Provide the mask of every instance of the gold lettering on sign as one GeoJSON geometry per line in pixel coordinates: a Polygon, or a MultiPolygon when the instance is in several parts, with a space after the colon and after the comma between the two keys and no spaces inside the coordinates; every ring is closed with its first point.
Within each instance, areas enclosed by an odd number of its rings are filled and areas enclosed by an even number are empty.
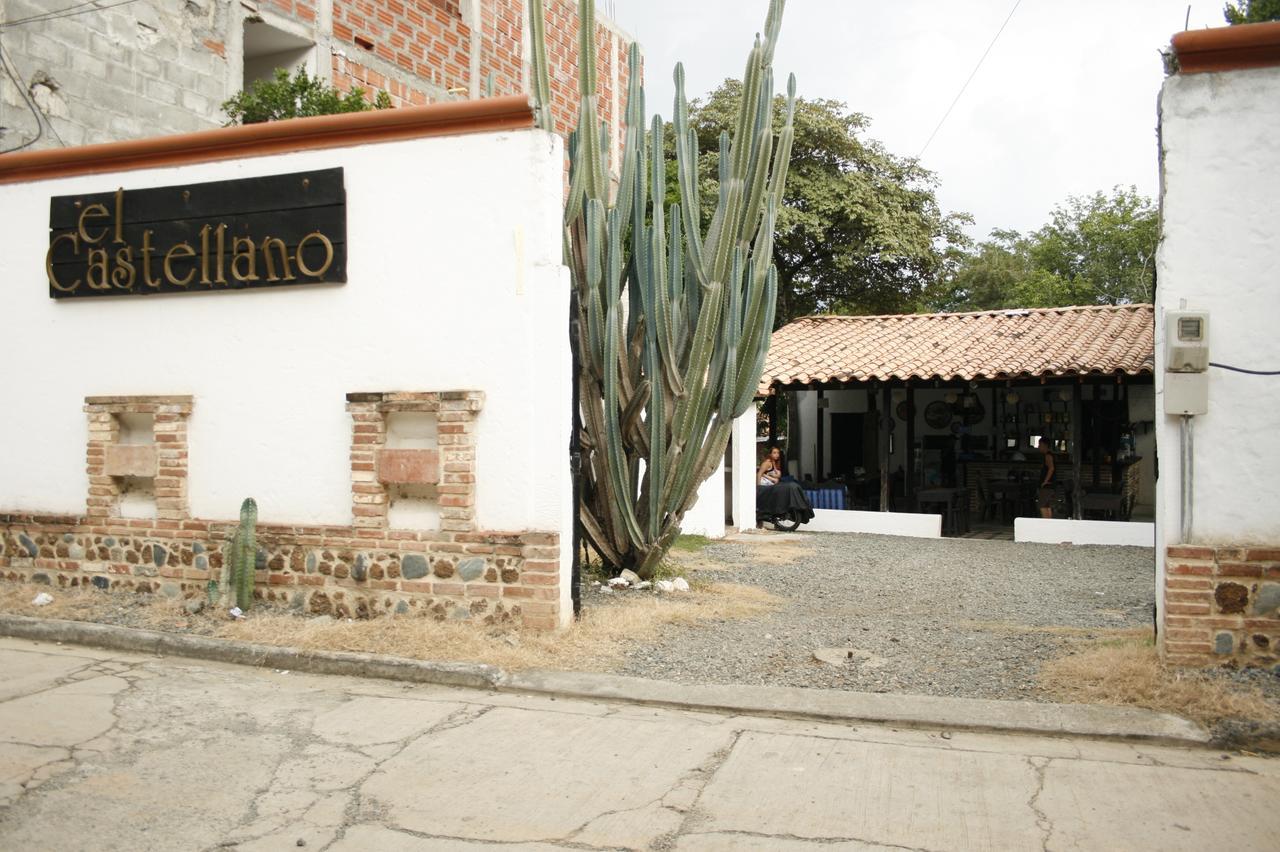
{"type": "Polygon", "coordinates": [[[219,284],[228,284],[227,280],[224,274],[224,265],[225,235],[227,228],[226,223],[219,223],[216,229],[216,247],[217,251],[216,260],[216,271],[215,282],[219,284]]]}
{"type": "Polygon", "coordinates": [[[163,267],[166,280],[172,285],[187,287],[197,272],[194,266],[186,276],[180,279],[175,276],[172,269],[172,260],[177,256],[192,258],[196,256],[196,252],[192,246],[184,241],[173,246],[166,252],[163,263],[163,267]]]}
{"type": "Polygon", "coordinates": [[[267,272],[267,281],[272,282],[282,280],[276,273],[275,263],[271,253],[272,248],[276,248],[284,271],[284,276],[283,280],[288,281],[297,280],[290,268],[287,248],[282,240],[278,238],[272,238],[268,236],[263,238],[261,248],[267,272]]]}
{"type": "Polygon", "coordinates": [[[111,282],[114,287],[125,290],[132,290],[136,278],[136,269],[132,261],[133,257],[133,250],[131,246],[126,245],[116,251],[116,266],[111,272],[111,282]]]}
{"type": "Polygon", "coordinates": [[[143,269],[143,283],[149,287],[157,289],[161,286],[161,280],[157,278],[153,277],[151,269],[151,255],[153,251],[153,247],[151,243],[151,238],[154,232],[150,229],[144,229],[141,252],[143,269]]]}
{"type": "Polygon", "coordinates": [[[95,237],[91,237],[86,230],[86,219],[109,218],[109,214],[105,206],[99,203],[95,203],[85,207],[82,211],[78,221],[78,232],[81,239],[87,244],[95,244],[102,240],[110,230],[108,227],[103,227],[100,233],[95,237]]]}
{"type": "Polygon", "coordinates": [[[79,255],[79,239],[76,234],[64,233],[57,236],[51,240],[46,256],[46,272],[50,284],[55,290],[68,293],[73,292],[79,287],[81,280],[77,278],[71,285],[62,285],[58,280],[53,271],[53,254],[58,243],[63,240],[70,240],[73,246],[75,255],[79,255]]]}
{"type": "Polygon", "coordinates": [[[310,277],[322,277],[332,264],[334,257],[334,248],[332,243],[324,234],[317,230],[306,235],[300,242],[296,251],[296,260],[300,273],[310,277]],[[324,262],[317,271],[307,267],[303,252],[307,242],[314,238],[320,240],[324,246],[326,253],[324,262]]]}
{"type": "Polygon", "coordinates": [[[124,244],[123,231],[123,198],[124,190],[122,186],[115,192],[115,205],[116,209],[115,218],[115,235],[114,244],[124,244]]]}
{"type": "Polygon", "coordinates": [[[233,242],[233,256],[230,266],[231,275],[234,280],[241,282],[255,281],[259,280],[256,270],[257,249],[252,239],[247,237],[234,237],[233,242]],[[240,267],[242,261],[247,261],[248,267],[247,272],[242,272],[240,267]]]}
{"type": "Polygon", "coordinates": [[[86,282],[91,289],[104,290],[110,289],[108,263],[108,254],[106,249],[96,248],[88,251],[88,264],[86,274],[86,282]]]}
{"type": "MultiPolygon", "coordinates": [[[[76,221],[53,222],[52,213],[45,267],[51,296],[115,294],[172,290],[206,290],[323,281],[341,260],[334,240],[318,228],[298,239],[294,238],[317,211],[291,208],[289,198],[278,199],[282,209],[265,216],[259,211],[221,213],[222,222],[209,215],[197,215],[185,204],[145,212],[143,219],[126,220],[126,190],[119,186],[114,192],[85,197],[63,196],[52,201],[61,213],[69,203],[76,221]],[[255,226],[266,228],[283,217],[288,237],[254,234],[255,226]],[[149,219],[156,227],[145,227],[149,219]]],[[[189,203],[192,191],[168,187],[189,203]]]]}
{"type": "Polygon", "coordinates": [[[205,285],[209,285],[212,283],[209,277],[209,239],[210,225],[206,224],[199,230],[201,248],[200,251],[200,284],[205,285]]]}

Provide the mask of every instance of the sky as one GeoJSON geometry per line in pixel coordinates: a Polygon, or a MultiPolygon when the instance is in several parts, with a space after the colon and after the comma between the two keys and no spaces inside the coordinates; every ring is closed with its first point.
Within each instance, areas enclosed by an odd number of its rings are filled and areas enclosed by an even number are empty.
{"type": "MultiPolygon", "coordinates": [[[[1052,209],[1069,197],[1131,184],[1152,200],[1158,195],[1157,98],[1164,75],[1159,51],[1183,26],[1188,14],[1187,0],[1023,0],[956,106],[920,159],[938,177],[937,196],[945,212],[968,212],[975,220],[969,235],[981,240],[995,227],[1029,232],[1048,222],[1052,209]]],[[[837,99],[872,119],[868,134],[899,156],[920,156],[928,139],[1013,7],[1016,0],[788,0],[774,64],[778,91],[784,91],[787,73],[796,73],[800,97],[837,99]]],[[[740,76],[755,33],[763,27],[767,0],[598,0],[598,7],[641,43],[645,54],[647,108],[669,118],[674,91],[670,73],[677,61],[684,62],[688,98],[704,96],[726,78],[740,76]]],[[[1190,28],[1224,25],[1221,1],[1191,3],[1190,28]]]]}

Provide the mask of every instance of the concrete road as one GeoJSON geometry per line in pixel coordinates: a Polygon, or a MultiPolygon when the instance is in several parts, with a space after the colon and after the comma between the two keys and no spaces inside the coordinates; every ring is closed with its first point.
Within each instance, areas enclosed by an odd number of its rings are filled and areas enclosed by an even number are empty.
{"type": "Polygon", "coordinates": [[[583,849],[765,850],[976,849],[1275,850],[1280,831],[1280,761],[1211,751],[1029,736],[896,730],[686,712],[263,670],[0,639],[0,850],[49,850],[350,850],[583,849]]]}

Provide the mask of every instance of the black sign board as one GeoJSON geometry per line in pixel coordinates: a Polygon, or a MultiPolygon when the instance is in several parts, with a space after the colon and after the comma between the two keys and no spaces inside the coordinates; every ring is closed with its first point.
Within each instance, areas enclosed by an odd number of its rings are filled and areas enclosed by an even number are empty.
{"type": "Polygon", "coordinates": [[[51,298],[68,298],[228,290],[346,281],[346,209],[342,167],[317,171],[169,187],[53,197],[50,203],[50,240],[45,264],[51,298]]]}

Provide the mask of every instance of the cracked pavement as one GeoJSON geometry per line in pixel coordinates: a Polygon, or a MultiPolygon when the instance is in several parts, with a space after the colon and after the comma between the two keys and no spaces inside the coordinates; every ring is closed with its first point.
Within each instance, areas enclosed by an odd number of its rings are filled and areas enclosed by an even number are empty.
{"type": "Polygon", "coordinates": [[[31,850],[378,850],[382,852],[458,849],[560,850],[571,849],[749,850],[1140,849],[1273,849],[1280,830],[1280,760],[1214,751],[1077,739],[857,726],[682,711],[340,677],[315,676],[0,638],[0,837],[4,848],[31,850]]]}

